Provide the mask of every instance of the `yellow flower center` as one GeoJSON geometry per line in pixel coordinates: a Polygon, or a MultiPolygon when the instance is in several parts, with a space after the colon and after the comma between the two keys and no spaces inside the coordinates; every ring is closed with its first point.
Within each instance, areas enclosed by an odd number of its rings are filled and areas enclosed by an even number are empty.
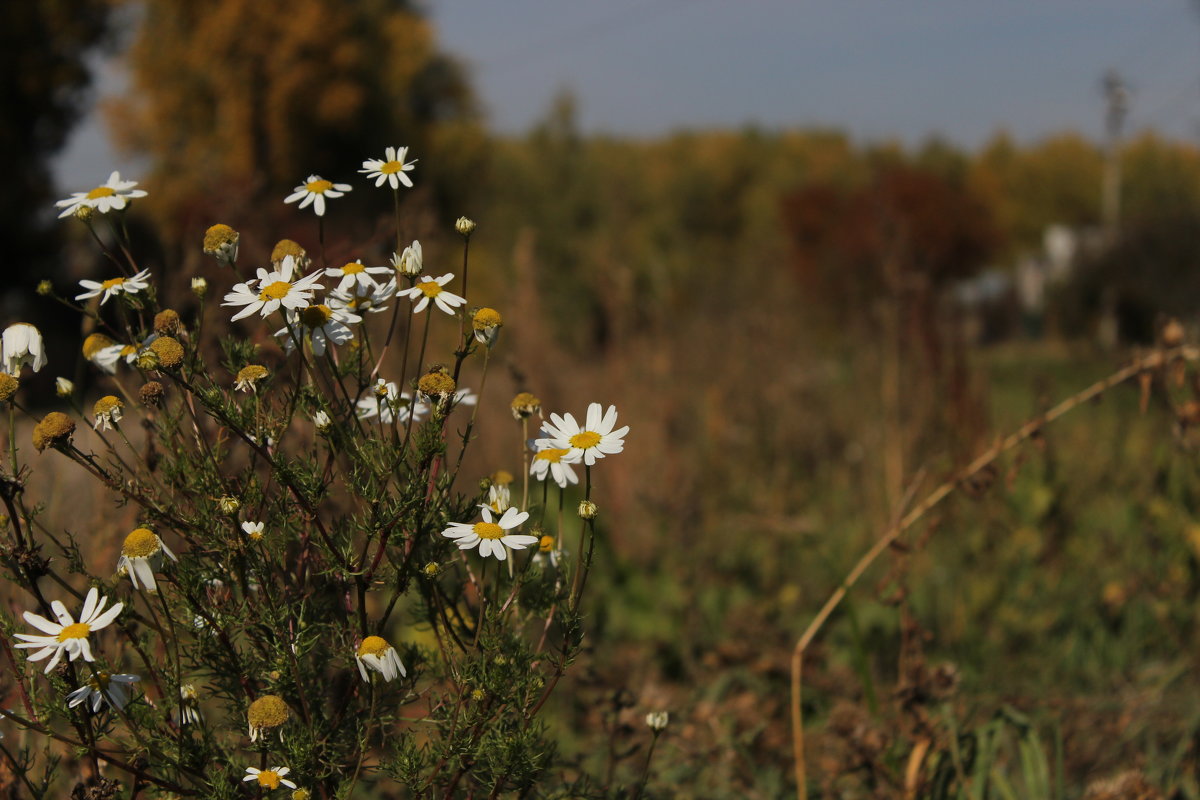
{"type": "Polygon", "coordinates": [[[124,278],[119,277],[117,278],[109,279],[102,282],[101,287],[105,290],[109,290],[123,285],[125,282],[124,278]]]}
{"type": "Polygon", "coordinates": [[[251,727],[263,729],[275,728],[284,724],[288,718],[290,712],[285,702],[278,695],[265,695],[251,703],[248,712],[248,720],[251,727]]]}
{"type": "Polygon", "coordinates": [[[91,678],[88,683],[94,690],[104,690],[108,688],[110,681],[110,674],[106,672],[101,671],[91,678]]]}
{"type": "Polygon", "coordinates": [[[123,402],[114,396],[110,395],[100,398],[94,405],[93,411],[95,415],[110,415],[113,411],[123,407],[123,402]]]}
{"type": "Polygon", "coordinates": [[[122,357],[126,357],[135,354],[137,351],[137,347],[133,345],[124,345],[119,354],[122,357]]]}
{"type": "Polygon", "coordinates": [[[442,287],[435,281],[420,282],[416,286],[426,297],[433,298],[440,294],[442,291],[442,287]]]}
{"type": "Polygon", "coordinates": [[[542,552],[549,552],[553,551],[555,544],[555,538],[550,535],[543,535],[539,541],[539,550],[542,552]]]}
{"type": "Polygon", "coordinates": [[[257,778],[258,784],[271,790],[277,789],[280,784],[280,777],[274,770],[264,770],[258,773],[257,778]]]}
{"type": "Polygon", "coordinates": [[[102,334],[91,334],[85,339],[82,347],[82,351],[85,358],[91,359],[103,349],[113,344],[112,340],[102,334]]]}
{"type": "Polygon", "coordinates": [[[260,365],[248,365],[240,370],[236,377],[236,381],[254,383],[268,376],[268,370],[264,367],[260,365]]]}
{"type": "Polygon", "coordinates": [[[361,262],[350,262],[343,265],[342,270],[344,275],[350,275],[363,273],[366,268],[361,262]]]}
{"type": "Polygon", "coordinates": [[[570,451],[567,449],[546,449],[536,453],[535,460],[546,461],[552,463],[560,463],[563,456],[567,455],[570,451]]]}
{"type": "Polygon", "coordinates": [[[97,199],[103,197],[108,197],[116,195],[116,191],[112,188],[107,186],[99,186],[88,192],[86,196],[87,199],[97,199]]]}
{"type": "Polygon", "coordinates": [[[385,163],[379,168],[379,172],[390,175],[402,171],[403,167],[403,162],[393,160],[385,163]]]}
{"type": "Polygon", "coordinates": [[[325,325],[332,318],[332,312],[328,306],[320,304],[315,305],[311,305],[302,310],[300,314],[300,319],[305,326],[311,329],[316,329],[325,325]]]}
{"type": "Polygon", "coordinates": [[[568,441],[573,448],[586,449],[594,447],[601,441],[601,436],[597,433],[590,431],[583,431],[571,437],[568,441]]]}
{"type": "Polygon", "coordinates": [[[479,522],[474,524],[473,531],[476,535],[483,539],[500,539],[505,535],[505,531],[499,524],[488,522],[479,522]]]}
{"type": "Polygon", "coordinates": [[[290,283],[285,281],[276,281],[262,288],[259,297],[260,300],[281,300],[287,296],[292,287],[290,283]]]}
{"type": "Polygon", "coordinates": [[[122,548],[122,554],[128,557],[137,558],[143,558],[151,556],[158,552],[161,546],[158,538],[153,532],[146,528],[138,528],[131,532],[124,541],[122,548]]]}
{"type": "Polygon", "coordinates": [[[321,180],[310,181],[306,183],[306,188],[310,193],[322,194],[331,189],[333,185],[331,181],[320,179],[321,180]]]}
{"type": "Polygon", "coordinates": [[[90,626],[82,622],[78,622],[64,627],[56,637],[58,642],[64,642],[70,639],[83,639],[87,637],[90,632],[90,626]]]}
{"type": "Polygon", "coordinates": [[[391,646],[386,640],[378,636],[368,636],[363,640],[358,649],[358,656],[372,655],[379,656],[388,650],[391,646]]]}

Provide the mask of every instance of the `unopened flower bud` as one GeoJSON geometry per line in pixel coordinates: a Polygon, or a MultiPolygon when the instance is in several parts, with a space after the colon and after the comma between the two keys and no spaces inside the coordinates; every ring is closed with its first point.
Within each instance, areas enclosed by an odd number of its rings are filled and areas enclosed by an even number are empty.
{"type": "Polygon", "coordinates": [[[75,218],[86,223],[90,221],[95,216],[95,209],[88,205],[80,205],[75,209],[74,214],[75,218]]]}
{"type": "Polygon", "coordinates": [[[598,506],[593,502],[589,500],[583,500],[579,502],[578,513],[579,517],[585,520],[593,520],[598,514],[598,506]]]}
{"type": "Polygon", "coordinates": [[[214,256],[219,263],[232,266],[237,257],[240,234],[228,225],[218,223],[207,229],[203,242],[203,253],[214,256]]]}
{"type": "Polygon", "coordinates": [[[521,392],[515,396],[511,403],[511,409],[515,419],[519,420],[527,418],[539,412],[540,410],[540,400],[529,392],[521,392]]]}
{"type": "Polygon", "coordinates": [[[647,714],[645,720],[647,726],[657,734],[666,728],[669,722],[669,713],[666,711],[655,711],[647,714]]]}
{"type": "Polygon", "coordinates": [[[199,297],[203,298],[207,291],[207,280],[201,277],[191,278],[191,291],[199,297]]]}
{"type": "Polygon", "coordinates": [[[37,284],[36,291],[38,295],[45,296],[50,295],[53,291],[53,287],[51,281],[47,280],[42,280],[37,284]]]}
{"type": "Polygon", "coordinates": [[[56,393],[59,398],[69,398],[73,393],[75,388],[72,381],[64,377],[58,377],[56,380],[56,393]]]}
{"type": "Polygon", "coordinates": [[[476,227],[476,223],[472,220],[464,216],[458,218],[455,224],[456,231],[465,237],[469,237],[476,227]]]}
{"type": "Polygon", "coordinates": [[[224,496],[218,499],[218,506],[223,513],[228,514],[235,514],[240,508],[240,502],[237,498],[230,496],[224,496]]]}

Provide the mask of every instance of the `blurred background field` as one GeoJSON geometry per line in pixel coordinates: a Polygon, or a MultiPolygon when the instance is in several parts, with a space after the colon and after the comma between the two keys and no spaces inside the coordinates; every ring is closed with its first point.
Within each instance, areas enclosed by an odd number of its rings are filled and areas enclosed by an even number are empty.
{"type": "MultiPolygon", "coordinates": [[[[401,213],[431,272],[459,271],[460,246],[451,224],[462,213],[480,223],[471,243],[472,304],[500,308],[506,322],[482,407],[473,475],[519,469],[520,432],[506,406],[517,390],[537,393],[547,410],[580,412],[590,400],[616,404],[632,432],[597,489],[604,535],[587,618],[590,650],[552,701],[562,760],[617,793],[638,781],[649,740],[645,712],[670,709],[646,796],[775,798],[793,793],[788,666],[795,640],[855,561],[887,527],[908,492],[919,499],[1004,434],[1157,345],[1171,319],[1192,343],[1200,320],[1200,148],[1183,123],[1200,111],[1200,36],[1172,46],[1184,52],[1171,118],[1139,116],[1139,97],[1112,61],[1075,88],[1095,121],[1043,129],[1018,117],[966,141],[866,125],[866,136],[831,117],[816,124],[692,122],[626,133],[593,123],[586,93],[558,92],[525,126],[496,104],[497,78],[439,40],[438,14],[459,20],[462,9],[389,2],[221,0],[205,3],[13,3],[3,13],[24,36],[4,51],[10,81],[4,157],[5,321],[30,320],[48,332],[51,366],[39,376],[48,408],[56,373],[102,388],[77,362],[80,336],[33,287],[48,278],[63,292],[104,270],[81,225],[52,218],[52,201],[101,182],[116,164],[151,193],[129,219],[156,280],[181,309],[192,307],[189,279],[203,274],[217,296],[235,281],[199,252],[204,228],[221,221],[241,231],[242,263],[259,264],[285,235],[315,249],[316,226],[281,201],[310,172],[356,187],[327,217],[327,258],[384,264],[391,251],[390,202],[354,174],[360,162],[389,145],[407,145],[420,161],[401,213]],[[91,163],[77,138],[63,167],[63,145],[83,119],[112,138],[92,147],[115,162],[91,163]],[[116,93],[87,92],[96,75],[123,74],[116,93]]],[[[851,594],[806,656],[805,693],[810,791],[820,797],[1200,798],[1200,653],[1195,644],[1200,548],[1196,373],[1180,362],[1142,386],[1133,380],[1080,407],[1004,457],[902,536],[851,594]]],[[[128,528],[127,510],[84,507],[74,476],[43,468],[32,490],[49,504],[48,522],[93,539],[101,553],[128,528]]],[[[566,20],[566,33],[620,48],[624,21],[566,20]]],[[[1076,7],[1080,31],[1121,25],[1115,9],[1076,7]]],[[[1154,29],[1112,52],[1156,65],[1154,29]]],[[[1175,3],[1167,25],[1200,34],[1200,11],[1175,3]]],[[[684,13],[645,2],[629,13],[684,13]]],[[[960,37],[989,37],[988,17],[960,37]]]]}

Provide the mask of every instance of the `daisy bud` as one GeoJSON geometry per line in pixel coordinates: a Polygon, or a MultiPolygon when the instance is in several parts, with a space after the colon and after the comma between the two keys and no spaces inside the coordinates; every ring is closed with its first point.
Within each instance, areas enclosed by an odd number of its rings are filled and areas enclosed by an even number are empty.
{"type": "Polygon", "coordinates": [[[502,318],[497,310],[487,307],[478,309],[473,315],[472,320],[473,333],[476,340],[489,348],[493,346],[498,336],[499,329],[502,325],[502,318]]]}
{"type": "Polygon", "coordinates": [[[236,498],[229,496],[224,496],[218,499],[218,505],[221,511],[226,514],[235,514],[240,508],[240,501],[236,498]]]}
{"type": "Polygon", "coordinates": [[[436,577],[441,571],[440,565],[435,562],[428,562],[423,568],[424,574],[429,577],[436,577]]]}
{"type": "Polygon", "coordinates": [[[249,733],[252,743],[265,736],[272,730],[279,729],[282,742],[282,727],[286,722],[289,716],[289,710],[283,699],[276,695],[265,695],[252,702],[248,710],[249,733]]]}
{"type": "Polygon", "coordinates": [[[176,336],[182,328],[182,324],[178,313],[171,309],[165,309],[156,315],[153,322],[153,326],[156,333],[166,336],[176,336]]]}
{"type": "Polygon", "coordinates": [[[228,225],[222,224],[216,224],[207,229],[203,242],[203,252],[216,258],[220,264],[232,266],[237,257],[240,234],[228,225]]]}
{"type": "Polygon", "coordinates": [[[411,246],[405,248],[402,254],[392,256],[391,262],[394,268],[401,274],[411,278],[417,277],[423,269],[423,256],[420,241],[414,240],[411,246]]]}
{"type": "Polygon", "coordinates": [[[51,281],[47,280],[42,280],[37,284],[36,291],[38,295],[45,296],[52,294],[53,288],[51,281]]]}
{"type": "Polygon", "coordinates": [[[540,400],[529,392],[521,392],[515,396],[511,403],[511,409],[515,419],[521,420],[530,417],[540,411],[540,400]]]}
{"type": "Polygon", "coordinates": [[[163,385],[157,381],[148,381],[139,389],[139,396],[142,404],[148,407],[157,407],[161,405],[165,391],[163,385]]]}
{"type": "Polygon", "coordinates": [[[95,216],[95,209],[87,205],[80,205],[74,212],[75,218],[85,223],[89,222],[95,216]]]}
{"type": "Polygon", "coordinates": [[[194,294],[201,298],[203,298],[207,291],[207,281],[201,277],[191,278],[191,289],[194,294]]]}
{"type": "Polygon", "coordinates": [[[184,349],[178,340],[170,336],[161,336],[151,343],[150,348],[158,357],[161,366],[170,369],[176,368],[182,363],[184,356],[184,349]]]}
{"type": "Polygon", "coordinates": [[[656,735],[666,728],[669,722],[669,713],[666,711],[655,711],[647,714],[645,720],[646,724],[656,735]]]}
{"type": "Polygon", "coordinates": [[[593,520],[598,514],[598,507],[594,502],[587,500],[583,500],[579,503],[578,510],[579,517],[585,520],[593,520]]]}
{"type": "Polygon", "coordinates": [[[327,433],[331,427],[332,421],[329,415],[324,410],[318,410],[312,417],[314,425],[318,432],[323,433],[327,433]]]}
{"type": "Polygon", "coordinates": [[[66,415],[60,412],[49,412],[34,428],[32,434],[33,444],[40,453],[48,446],[59,448],[69,443],[75,430],[75,423],[66,415]]]}
{"type": "Polygon", "coordinates": [[[469,237],[476,227],[476,223],[472,220],[464,216],[458,218],[455,224],[456,231],[465,237],[469,237]]]}
{"type": "Polygon", "coordinates": [[[291,800],[311,800],[311,794],[307,789],[299,788],[292,792],[291,800]]]}
{"type": "Polygon", "coordinates": [[[56,393],[59,398],[69,398],[73,393],[75,388],[72,381],[64,377],[58,377],[56,380],[56,393]]]}
{"type": "Polygon", "coordinates": [[[11,399],[15,394],[19,387],[19,383],[18,379],[6,373],[0,373],[0,402],[5,402],[11,399]]]}

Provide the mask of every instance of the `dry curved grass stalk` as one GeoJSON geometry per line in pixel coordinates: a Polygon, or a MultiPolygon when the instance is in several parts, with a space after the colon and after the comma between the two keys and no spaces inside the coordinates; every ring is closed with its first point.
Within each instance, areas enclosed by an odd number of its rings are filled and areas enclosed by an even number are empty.
{"type": "Polygon", "coordinates": [[[941,484],[909,511],[902,513],[921,482],[921,474],[912,483],[898,507],[897,518],[858,561],[831,595],[796,642],[791,657],[791,710],[793,738],[794,773],[798,800],[807,800],[807,777],[804,753],[803,721],[801,707],[801,679],[804,653],[843,598],[880,554],[905,531],[966,482],[988,467],[1000,456],[1033,436],[1045,426],[1110,389],[1126,381],[1181,360],[1191,362],[1200,360],[1200,347],[1184,346],[1157,350],[1137,357],[1128,365],[1067,398],[1047,411],[1029,420],[1012,433],[1000,440],[952,477],[941,484]]]}

